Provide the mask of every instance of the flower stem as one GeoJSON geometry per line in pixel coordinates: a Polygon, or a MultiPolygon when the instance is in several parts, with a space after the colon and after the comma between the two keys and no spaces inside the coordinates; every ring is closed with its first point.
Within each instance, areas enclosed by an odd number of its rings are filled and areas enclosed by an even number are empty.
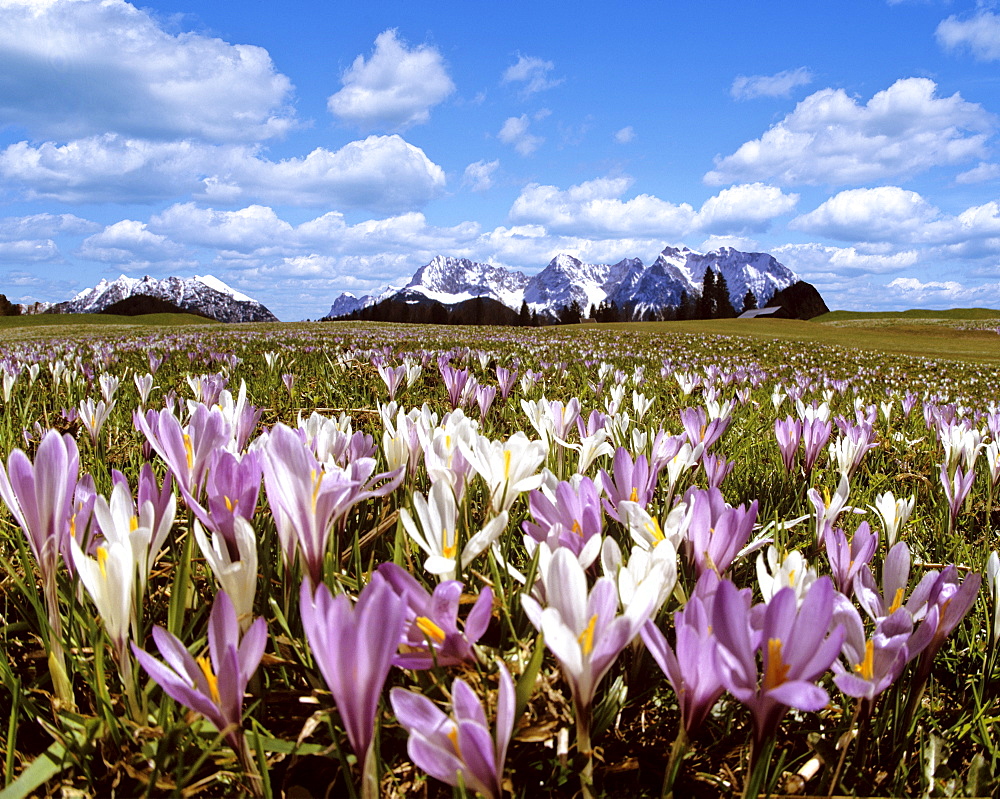
{"type": "Polygon", "coordinates": [[[689,747],[690,742],[685,728],[682,723],[678,729],[677,737],[673,743],[669,760],[665,770],[661,793],[661,799],[673,799],[673,786],[679,772],[680,766],[689,747]]]}
{"type": "Polygon", "coordinates": [[[584,799],[593,799],[593,750],[591,744],[591,722],[592,710],[589,704],[584,706],[576,702],[576,714],[577,752],[585,758],[584,766],[580,774],[581,792],[584,799]]]}

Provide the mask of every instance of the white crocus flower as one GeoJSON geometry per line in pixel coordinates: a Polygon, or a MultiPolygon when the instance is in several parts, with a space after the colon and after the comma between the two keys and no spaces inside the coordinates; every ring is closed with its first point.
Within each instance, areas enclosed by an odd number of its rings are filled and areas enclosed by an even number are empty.
{"type": "Polygon", "coordinates": [[[656,548],[663,541],[668,541],[676,551],[684,540],[688,521],[687,513],[688,509],[687,504],[682,502],[673,507],[662,524],[648,513],[639,503],[626,500],[619,502],[617,510],[623,521],[625,526],[636,545],[649,552],[656,548]]]}
{"type": "Polygon", "coordinates": [[[424,564],[426,570],[442,579],[454,579],[457,571],[457,509],[453,489],[447,481],[438,481],[433,484],[426,498],[419,491],[413,494],[413,509],[419,521],[419,526],[409,511],[404,508],[399,511],[404,528],[413,540],[428,556],[424,564]]]}
{"type": "Polygon", "coordinates": [[[828,403],[812,403],[807,405],[801,400],[796,400],[796,408],[798,416],[805,422],[810,422],[817,419],[824,423],[829,421],[831,412],[828,403]]]}
{"type": "Polygon", "coordinates": [[[101,395],[107,404],[112,404],[116,393],[120,384],[120,379],[116,376],[105,373],[101,373],[98,378],[101,395]]]}
{"type": "Polygon", "coordinates": [[[134,586],[136,567],[131,547],[125,541],[106,541],[98,547],[94,558],[85,555],[75,538],[70,538],[72,560],[82,583],[91,597],[112,643],[120,662],[128,657],[127,650],[130,623],[134,614],[134,586]]]}
{"type": "Polygon", "coordinates": [[[233,560],[226,541],[218,532],[214,532],[210,540],[199,522],[195,520],[193,529],[196,540],[219,585],[230,596],[242,631],[246,632],[253,620],[253,606],[257,583],[257,540],[253,528],[245,518],[234,517],[234,527],[239,559],[233,560]]]}
{"type": "Polygon", "coordinates": [[[101,431],[115,405],[114,401],[108,403],[103,399],[95,403],[91,397],[81,401],[79,407],[79,418],[95,444],[96,444],[101,431]]]}
{"type": "Polygon", "coordinates": [[[601,551],[601,560],[604,573],[616,581],[622,608],[627,610],[635,600],[644,585],[656,585],[656,598],[652,614],[658,612],[673,590],[677,580],[677,551],[669,541],[663,539],[650,551],[639,545],[634,546],[629,557],[627,564],[623,564],[621,551],[617,543],[610,537],[604,540],[601,551]]]}
{"type": "Polygon", "coordinates": [[[471,442],[460,440],[459,447],[474,471],[482,477],[490,491],[490,507],[494,514],[509,510],[520,493],[538,488],[543,476],[537,471],[547,457],[547,448],[543,441],[531,441],[521,430],[504,442],[496,441],[480,435],[473,438],[471,442]]]}
{"type": "Polygon", "coordinates": [[[15,383],[19,373],[4,369],[2,379],[2,390],[5,403],[8,403],[15,383]]]}
{"type": "Polygon", "coordinates": [[[648,397],[634,389],[632,395],[632,406],[636,414],[636,420],[640,422],[650,409],[655,401],[655,397],[648,397]]]}
{"type": "Polygon", "coordinates": [[[756,563],[757,577],[763,599],[767,603],[781,588],[792,587],[800,606],[810,586],[817,578],[817,572],[809,566],[803,555],[797,549],[787,553],[783,559],[779,559],[778,549],[772,545],[765,551],[759,553],[756,563]]]}
{"type": "Polygon", "coordinates": [[[140,376],[138,373],[133,373],[133,379],[140,397],[140,404],[145,405],[148,400],[151,391],[154,385],[154,377],[150,372],[140,376]]]}
{"type": "Polygon", "coordinates": [[[901,498],[897,499],[890,491],[877,496],[875,504],[870,506],[879,516],[883,523],[887,550],[892,548],[896,542],[900,530],[907,522],[915,506],[916,497],[912,495],[909,499],[901,498]]]}
{"type": "Polygon", "coordinates": [[[94,506],[94,516],[106,540],[128,544],[132,552],[141,591],[145,591],[150,570],[172,527],[176,511],[176,496],[171,496],[162,517],[154,530],[155,510],[153,503],[147,500],[137,511],[130,489],[122,482],[114,486],[109,500],[102,495],[97,495],[94,506]]]}

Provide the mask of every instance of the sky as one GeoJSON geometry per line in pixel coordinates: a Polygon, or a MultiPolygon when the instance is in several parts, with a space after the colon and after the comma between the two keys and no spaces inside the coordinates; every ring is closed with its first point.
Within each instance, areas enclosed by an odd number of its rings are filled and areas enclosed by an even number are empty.
{"type": "Polygon", "coordinates": [[[470,2],[343,0],[156,0],[136,6],[120,0],[0,0],[0,292],[16,302],[63,301],[104,278],[211,274],[262,302],[284,321],[321,317],[343,290],[358,294],[402,282],[436,255],[464,257],[536,273],[560,252],[597,264],[638,256],[648,265],[665,246],[769,252],[818,288],[831,308],[882,310],[1000,305],[1000,5],[970,2],[844,0],[834,3],[702,0],[606,2],[470,2]]]}

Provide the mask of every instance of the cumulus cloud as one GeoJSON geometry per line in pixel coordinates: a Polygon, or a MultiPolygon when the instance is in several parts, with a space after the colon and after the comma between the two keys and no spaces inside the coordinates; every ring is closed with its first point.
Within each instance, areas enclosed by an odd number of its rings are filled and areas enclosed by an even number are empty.
{"type": "Polygon", "coordinates": [[[615,141],[620,144],[625,144],[634,140],[635,136],[635,132],[633,126],[626,126],[616,131],[613,136],[615,141]]]}
{"type": "Polygon", "coordinates": [[[375,136],[349,143],[334,151],[319,147],[304,157],[271,162],[255,148],[236,145],[209,145],[190,141],[164,142],[131,139],[109,134],[58,145],[49,141],[36,146],[22,141],[0,151],[0,175],[10,188],[19,188],[26,199],[47,199],[70,203],[105,202],[150,202],[188,195],[215,204],[234,204],[250,201],[296,205],[334,205],[391,212],[420,207],[445,188],[445,172],[419,149],[397,135],[375,136]]]}
{"type": "Polygon", "coordinates": [[[936,166],[950,165],[985,156],[987,140],[994,127],[995,118],[978,104],[966,101],[957,93],[949,97],[937,97],[937,84],[926,78],[906,78],[875,94],[867,104],[861,104],[841,89],[824,89],[809,96],[759,138],[742,144],[733,154],[715,159],[715,169],[705,174],[705,183],[717,185],[748,180],[769,180],[781,185],[863,183],[916,174],[936,166]]]}
{"type": "Polygon", "coordinates": [[[472,191],[477,192],[481,192],[490,189],[493,185],[493,177],[500,164],[499,160],[488,161],[480,160],[470,164],[465,169],[462,183],[472,191]]]}
{"type": "Polygon", "coordinates": [[[365,130],[399,130],[428,121],[431,108],[445,100],[455,89],[440,52],[430,45],[421,45],[411,49],[399,38],[395,29],[388,29],[376,37],[374,50],[369,59],[360,54],[341,78],[343,88],[328,98],[328,110],[342,121],[365,130]]]}
{"type": "Polygon", "coordinates": [[[535,152],[544,142],[544,138],[529,132],[530,120],[527,114],[523,114],[518,117],[510,117],[505,121],[498,134],[498,138],[502,143],[512,145],[519,154],[526,156],[535,152]]]}
{"type": "Polygon", "coordinates": [[[790,228],[835,239],[857,241],[911,240],[939,215],[939,211],[916,192],[892,186],[845,190],[824,201],[818,208],[794,219],[788,224],[790,228]]]}
{"type": "Polygon", "coordinates": [[[48,262],[61,260],[61,255],[55,242],[49,238],[44,240],[26,240],[0,241],[0,262],[11,263],[42,262],[48,262]]]}
{"type": "Polygon", "coordinates": [[[234,211],[221,211],[211,208],[202,208],[190,202],[172,206],[151,218],[149,223],[155,230],[168,235],[175,241],[189,245],[245,252],[265,247],[273,247],[289,242],[293,232],[292,225],[278,217],[271,207],[253,205],[234,211]]]}
{"type": "Polygon", "coordinates": [[[103,231],[86,238],[77,254],[88,260],[117,264],[135,269],[144,268],[152,264],[176,264],[186,253],[185,248],[162,235],[149,230],[147,224],[136,220],[123,220],[106,227],[103,231]]]}
{"type": "Polygon", "coordinates": [[[758,183],[731,187],[708,199],[697,212],[687,203],[675,204],[647,194],[641,194],[629,199],[621,199],[633,183],[632,177],[622,176],[613,178],[601,178],[579,184],[564,190],[554,186],[531,184],[525,187],[512,206],[509,216],[515,224],[538,224],[553,233],[610,238],[624,236],[659,236],[665,240],[681,238],[693,232],[737,234],[766,229],[773,218],[792,211],[799,195],[786,195],[777,188],[758,183]]]}
{"type": "Polygon", "coordinates": [[[73,139],[109,132],[150,139],[187,138],[209,141],[261,141],[285,134],[296,122],[289,104],[293,88],[289,79],[277,71],[267,51],[257,46],[232,44],[195,33],[168,34],[149,13],[121,0],[53,0],[43,3],[3,3],[0,10],[0,122],[29,130],[31,138],[73,139]]]}
{"type": "Polygon", "coordinates": [[[761,97],[788,97],[796,87],[807,85],[813,81],[813,73],[804,66],[794,70],[785,70],[772,75],[737,76],[731,85],[730,93],[733,98],[739,100],[746,100],[761,97]]]}
{"type": "Polygon", "coordinates": [[[501,84],[516,83],[522,84],[521,89],[522,95],[526,96],[560,85],[564,80],[551,78],[550,74],[554,68],[554,63],[540,58],[518,54],[518,59],[516,63],[508,67],[504,72],[501,80],[501,84]]]}
{"type": "Polygon", "coordinates": [[[939,23],[935,33],[938,42],[945,50],[961,50],[968,49],[976,59],[984,61],[994,61],[1000,59],[1000,16],[989,11],[981,10],[971,18],[963,20],[953,15],[939,23]]]}

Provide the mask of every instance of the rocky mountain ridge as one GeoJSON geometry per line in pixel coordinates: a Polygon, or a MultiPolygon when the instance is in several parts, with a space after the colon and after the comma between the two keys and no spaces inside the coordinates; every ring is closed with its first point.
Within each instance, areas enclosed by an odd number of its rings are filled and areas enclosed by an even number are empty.
{"type": "Polygon", "coordinates": [[[650,311],[677,307],[685,297],[691,302],[700,296],[706,272],[710,269],[724,277],[731,303],[739,311],[748,292],[753,294],[757,306],[763,306],[778,292],[800,281],[797,275],[769,254],[742,252],[728,247],[703,254],[686,248],[666,247],[652,264],[646,267],[640,259],[628,258],[613,264],[587,264],[570,255],[560,253],[546,267],[532,276],[500,266],[475,262],[462,258],[438,256],[418,270],[403,287],[389,286],[378,292],[360,297],[347,292],[336,298],[326,318],[341,318],[390,298],[410,302],[433,300],[450,307],[475,297],[492,299],[514,310],[526,303],[529,311],[554,318],[564,308],[575,302],[584,313],[603,304],[613,304],[638,319],[650,311]]]}

